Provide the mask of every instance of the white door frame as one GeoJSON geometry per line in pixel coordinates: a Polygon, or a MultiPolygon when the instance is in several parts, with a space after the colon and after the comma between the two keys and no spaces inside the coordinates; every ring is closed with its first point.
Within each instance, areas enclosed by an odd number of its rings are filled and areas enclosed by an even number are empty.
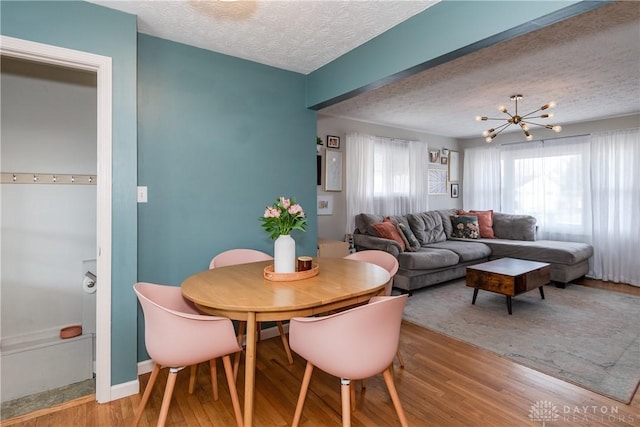
{"type": "Polygon", "coordinates": [[[96,239],[97,273],[100,282],[97,287],[96,320],[96,400],[100,403],[111,401],[111,275],[112,187],[112,58],[5,36],[0,36],[0,54],[6,56],[71,68],[95,72],[97,76],[97,221],[96,239]]]}

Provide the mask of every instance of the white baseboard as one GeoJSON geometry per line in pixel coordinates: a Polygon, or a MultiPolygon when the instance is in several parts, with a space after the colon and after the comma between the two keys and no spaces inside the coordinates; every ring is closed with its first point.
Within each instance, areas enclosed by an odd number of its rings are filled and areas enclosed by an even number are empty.
{"type": "Polygon", "coordinates": [[[144,374],[151,372],[153,368],[153,362],[151,359],[147,359],[147,360],[139,362],[138,361],[137,368],[137,372],[138,376],[144,374]]]}
{"type": "Polygon", "coordinates": [[[136,378],[136,380],[111,386],[111,393],[110,400],[112,401],[129,396],[134,395],[139,393],[140,387],[139,381],[136,378]]]}
{"type": "MultiPolygon", "coordinates": [[[[279,332],[277,326],[274,326],[269,328],[261,330],[261,334],[260,335],[261,339],[267,339],[279,336],[279,332]]],[[[283,324],[283,328],[286,334],[287,333],[288,333],[289,326],[288,322],[287,324],[283,324]]]]}

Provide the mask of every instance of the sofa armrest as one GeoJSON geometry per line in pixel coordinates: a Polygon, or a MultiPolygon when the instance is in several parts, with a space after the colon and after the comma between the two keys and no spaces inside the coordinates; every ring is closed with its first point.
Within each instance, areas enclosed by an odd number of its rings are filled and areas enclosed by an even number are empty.
{"type": "Polygon", "coordinates": [[[393,240],[379,237],[356,233],[353,234],[354,244],[355,247],[360,250],[381,250],[389,253],[397,258],[402,251],[399,243],[393,240]]]}

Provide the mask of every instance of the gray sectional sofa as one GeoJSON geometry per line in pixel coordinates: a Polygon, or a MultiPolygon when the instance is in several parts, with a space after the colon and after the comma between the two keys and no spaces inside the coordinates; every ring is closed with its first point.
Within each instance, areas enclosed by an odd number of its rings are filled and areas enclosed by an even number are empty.
{"type": "Polygon", "coordinates": [[[513,215],[493,212],[493,232],[496,238],[483,238],[473,239],[452,237],[453,229],[451,219],[458,212],[454,209],[431,211],[386,217],[400,229],[408,226],[417,240],[414,250],[402,250],[401,244],[393,239],[380,237],[374,225],[382,223],[386,218],[381,215],[359,213],[356,217],[356,226],[353,237],[356,250],[383,250],[395,256],[399,262],[399,269],[394,279],[394,287],[410,293],[414,290],[465,276],[465,270],[467,266],[499,258],[507,257],[551,263],[551,280],[561,287],[574,280],[585,275],[589,269],[588,260],[593,254],[593,247],[585,243],[542,240],[536,240],[536,218],[526,215],[513,215]]]}

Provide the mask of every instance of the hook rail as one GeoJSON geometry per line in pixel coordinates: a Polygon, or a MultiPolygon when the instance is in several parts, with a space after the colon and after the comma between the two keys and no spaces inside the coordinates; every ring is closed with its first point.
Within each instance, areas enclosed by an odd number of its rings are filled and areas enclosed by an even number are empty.
{"type": "Polygon", "coordinates": [[[96,185],[97,181],[97,175],[69,174],[56,174],[34,173],[8,173],[2,172],[2,184],[57,184],[80,185],[96,185]]]}

